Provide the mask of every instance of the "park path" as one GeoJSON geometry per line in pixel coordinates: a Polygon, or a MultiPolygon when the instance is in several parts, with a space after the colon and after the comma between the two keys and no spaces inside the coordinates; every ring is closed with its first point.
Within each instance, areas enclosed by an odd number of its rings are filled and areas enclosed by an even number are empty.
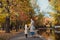
{"type": "Polygon", "coordinates": [[[54,40],[54,36],[50,33],[50,36],[47,35],[45,31],[42,35],[38,35],[36,32],[35,36],[37,36],[35,38],[31,37],[30,33],[28,31],[28,38],[25,38],[24,32],[20,32],[19,34],[11,38],[10,40],[54,40]]]}
{"type": "Polygon", "coordinates": [[[23,31],[22,33],[20,33],[16,36],[10,39],[11,40],[44,40],[46,39],[42,37],[38,37],[38,36],[34,38],[32,37],[31,36],[29,33],[28,38],[25,38],[24,33],[23,31]]]}

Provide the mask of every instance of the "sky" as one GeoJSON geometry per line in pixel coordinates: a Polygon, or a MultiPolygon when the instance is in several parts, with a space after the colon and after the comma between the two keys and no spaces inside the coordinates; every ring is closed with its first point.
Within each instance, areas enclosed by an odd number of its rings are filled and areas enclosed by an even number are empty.
{"type": "Polygon", "coordinates": [[[42,11],[47,12],[51,12],[51,7],[48,0],[37,0],[37,4],[41,7],[40,8],[41,13],[42,11]]]}
{"type": "Polygon", "coordinates": [[[54,11],[52,10],[52,6],[50,5],[48,0],[37,0],[37,4],[38,4],[40,8],[40,12],[44,12],[45,14],[45,16],[50,17],[49,14],[46,13],[54,11]]]}

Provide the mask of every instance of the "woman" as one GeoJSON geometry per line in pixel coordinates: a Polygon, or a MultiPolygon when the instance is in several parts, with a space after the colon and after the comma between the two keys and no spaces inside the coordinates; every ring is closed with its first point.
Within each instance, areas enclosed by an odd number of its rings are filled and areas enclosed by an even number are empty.
{"type": "Polygon", "coordinates": [[[30,31],[30,32],[32,36],[33,37],[35,33],[34,21],[31,19],[30,31]]]}
{"type": "Polygon", "coordinates": [[[33,37],[35,33],[35,27],[33,26],[30,27],[30,32],[32,36],[33,37]]]}

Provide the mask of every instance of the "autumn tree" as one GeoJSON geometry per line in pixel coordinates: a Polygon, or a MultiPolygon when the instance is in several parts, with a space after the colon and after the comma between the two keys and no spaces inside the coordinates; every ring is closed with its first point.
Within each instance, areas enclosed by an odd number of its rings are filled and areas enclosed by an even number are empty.
{"type": "Polygon", "coordinates": [[[60,1],[58,0],[50,0],[51,4],[54,8],[53,9],[55,10],[55,14],[53,14],[53,18],[54,16],[56,23],[57,21],[56,25],[60,25],[60,1]]]}
{"type": "Polygon", "coordinates": [[[55,19],[57,20],[57,24],[55,25],[60,25],[60,4],[59,0],[56,0],[55,3],[55,5],[54,6],[57,13],[56,15],[55,13],[55,19]]]}
{"type": "MultiPolygon", "coordinates": [[[[5,21],[6,22],[5,18],[6,20],[6,16],[9,16],[10,22],[9,23],[13,22],[16,23],[18,21],[22,23],[29,22],[32,15],[33,17],[34,13],[35,13],[33,8],[31,7],[30,0],[0,0],[0,14],[2,14],[0,17],[0,21],[3,22],[5,21]],[[3,15],[5,16],[2,16],[3,15]]],[[[7,27],[7,29],[8,29],[8,28],[7,27]]]]}

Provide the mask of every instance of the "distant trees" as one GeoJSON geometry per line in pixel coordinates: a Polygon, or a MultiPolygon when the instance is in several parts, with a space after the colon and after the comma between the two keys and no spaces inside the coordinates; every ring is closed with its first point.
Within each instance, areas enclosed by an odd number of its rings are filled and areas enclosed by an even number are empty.
{"type": "Polygon", "coordinates": [[[43,25],[44,21],[44,14],[40,13],[38,13],[40,14],[36,16],[34,22],[35,20],[35,26],[39,26],[43,25]]]}

